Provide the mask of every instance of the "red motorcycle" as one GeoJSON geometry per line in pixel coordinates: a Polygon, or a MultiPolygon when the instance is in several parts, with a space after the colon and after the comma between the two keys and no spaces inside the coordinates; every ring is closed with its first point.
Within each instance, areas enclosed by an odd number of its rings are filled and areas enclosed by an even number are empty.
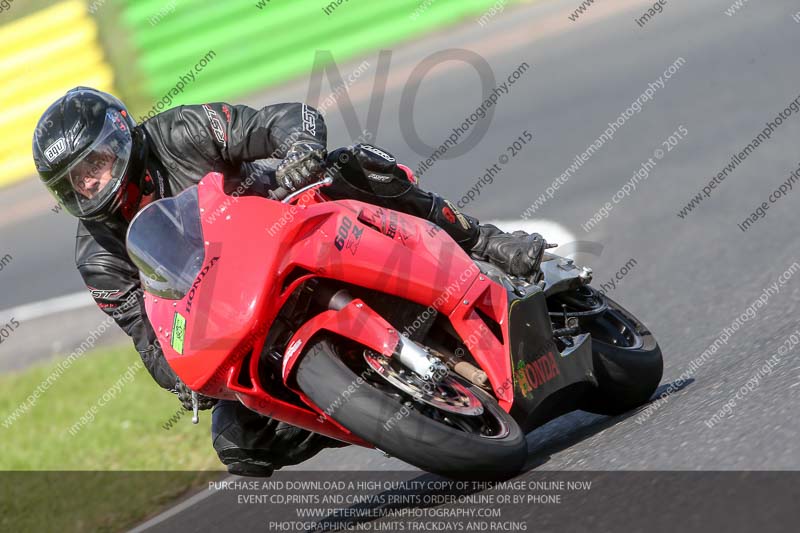
{"type": "Polygon", "coordinates": [[[351,444],[376,448],[422,469],[453,478],[505,479],[522,471],[527,458],[525,433],[575,408],[605,414],[618,414],[646,402],[658,386],[662,371],[661,351],[645,325],[609,298],[588,286],[592,270],[576,266],[571,260],[547,254],[533,279],[512,278],[489,263],[473,260],[440,227],[416,217],[353,200],[329,201],[324,194],[329,178],[291,194],[282,191],[273,198],[226,196],[221,174],[210,173],[196,187],[146,206],[131,223],[127,239],[128,252],[140,270],[147,312],[170,366],[192,390],[215,398],[237,400],[256,412],[351,444]]]}

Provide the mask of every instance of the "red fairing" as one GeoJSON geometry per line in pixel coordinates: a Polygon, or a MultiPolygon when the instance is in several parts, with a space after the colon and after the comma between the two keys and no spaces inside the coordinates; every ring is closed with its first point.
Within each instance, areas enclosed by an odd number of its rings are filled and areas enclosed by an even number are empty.
{"type": "Polygon", "coordinates": [[[502,408],[510,410],[513,400],[513,382],[511,368],[511,356],[507,333],[508,315],[508,295],[503,287],[481,275],[478,280],[473,284],[450,315],[450,320],[454,328],[464,341],[467,347],[486,373],[502,408]],[[485,322],[475,311],[476,307],[501,326],[503,338],[499,339],[490,332],[485,322]]]}
{"type": "Polygon", "coordinates": [[[379,315],[365,305],[361,300],[355,299],[339,311],[330,310],[322,313],[311,319],[300,328],[289,343],[283,361],[283,379],[287,383],[293,369],[302,352],[302,346],[306,345],[308,340],[322,330],[335,333],[356,341],[386,356],[392,356],[399,339],[399,333],[379,315]]]}
{"type": "MultiPolygon", "coordinates": [[[[497,339],[494,334],[473,335],[486,326],[475,307],[500,325],[507,338],[507,297],[504,288],[481,275],[476,265],[458,245],[438,227],[419,218],[352,200],[327,201],[316,191],[305,192],[293,205],[257,197],[230,197],[222,191],[222,174],[210,173],[197,186],[206,251],[203,265],[186,297],[178,301],[145,295],[146,309],[168,362],[190,388],[218,398],[238,399],[256,411],[341,440],[367,445],[330,419],[297,390],[308,406],[293,405],[271,396],[259,379],[259,358],[249,354],[260,354],[271,324],[297,286],[312,277],[328,278],[388,293],[433,308],[446,316],[486,373],[504,409],[510,409],[512,398],[510,351],[507,340],[497,339]],[[183,331],[183,343],[172,341],[173,328],[183,331]],[[251,378],[240,383],[239,376],[244,372],[251,378]]],[[[338,311],[328,311],[308,318],[287,346],[283,362],[283,382],[292,389],[292,373],[312,336],[321,331],[331,331],[391,357],[400,335],[384,319],[357,299],[338,311]]]]}

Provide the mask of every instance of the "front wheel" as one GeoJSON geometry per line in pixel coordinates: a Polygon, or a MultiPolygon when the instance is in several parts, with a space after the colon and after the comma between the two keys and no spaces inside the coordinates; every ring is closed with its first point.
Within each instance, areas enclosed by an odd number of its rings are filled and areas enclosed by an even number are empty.
{"type": "Polygon", "coordinates": [[[527,445],[522,432],[513,418],[499,407],[495,400],[479,388],[451,375],[442,382],[450,381],[452,387],[443,392],[440,399],[455,406],[463,400],[457,397],[460,390],[471,403],[479,402],[481,414],[461,413],[439,409],[387,383],[365,364],[357,348],[340,357],[335,339],[323,337],[311,343],[298,366],[297,381],[300,388],[315,404],[346,428],[383,451],[427,471],[456,479],[506,479],[520,473],[527,457],[527,445]]]}

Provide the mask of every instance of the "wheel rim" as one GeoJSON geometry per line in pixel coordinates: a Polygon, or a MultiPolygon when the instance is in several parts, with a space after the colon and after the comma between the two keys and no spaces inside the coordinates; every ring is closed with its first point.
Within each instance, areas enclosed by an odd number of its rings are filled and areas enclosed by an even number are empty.
{"type": "Polygon", "coordinates": [[[612,302],[603,295],[590,287],[582,287],[561,299],[567,306],[568,311],[572,310],[583,312],[597,307],[598,303],[608,304],[607,309],[598,315],[579,319],[583,330],[591,334],[592,340],[625,349],[633,350],[641,348],[644,341],[637,331],[636,325],[615,308],[612,302]]]}
{"type": "Polygon", "coordinates": [[[364,350],[364,359],[374,378],[369,380],[371,384],[386,394],[393,397],[407,408],[433,420],[459,430],[488,439],[501,439],[507,437],[511,431],[509,425],[488,406],[486,406],[479,396],[470,390],[471,385],[457,375],[451,372],[446,376],[431,390],[422,389],[417,382],[425,381],[409,370],[398,368],[398,364],[390,359],[369,350],[364,350]]]}
{"type": "Polygon", "coordinates": [[[641,336],[635,330],[634,326],[622,317],[610,309],[600,317],[592,321],[587,326],[587,330],[592,334],[592,339],[601,342],[621,348],[633,350],[641,347],[643,343],[641,336]]]}

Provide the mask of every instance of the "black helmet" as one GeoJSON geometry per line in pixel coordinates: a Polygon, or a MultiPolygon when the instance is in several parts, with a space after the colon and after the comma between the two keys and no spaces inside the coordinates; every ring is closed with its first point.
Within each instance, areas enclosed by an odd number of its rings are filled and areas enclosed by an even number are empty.
{"type": "Polygon", "coordinates": [[[128,220],[134,215],[143,195],[153,190],[151,181],[145,178],[147,150],[144,134],[128,113],[123,103],[112,95],[90,88],[78,87],[71,90],[49,107],[39,120],[33,139],[33,155],[37,170],[44,184],[69,213],[84,220],[105,220],[121,215],[128,220]]]}

